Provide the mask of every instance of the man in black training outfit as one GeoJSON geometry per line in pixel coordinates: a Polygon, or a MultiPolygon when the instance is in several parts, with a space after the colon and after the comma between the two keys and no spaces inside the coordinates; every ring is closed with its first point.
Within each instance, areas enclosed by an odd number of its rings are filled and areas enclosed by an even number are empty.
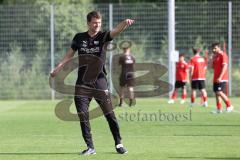
{"type": "MultiPolygon", "coordinates": [[[[83,81],[83,77],[86,69],[86,67],[80,67],[78,70],[78,77],[76,83],[78,85],[90,87],[96,89],[105,91],[108,96],[108,89],[104,66],[105,62],[106,46],[108,41],[110,41],[125,29],[134,23],[134,20],[126,19],[120,23],[112,30],[103,32],[101,31],[102,19],[100,12],[96,11],[89,12],[87,16],[88,32],[78,33],[74,36],[71,47],[55,69],[51,72],[51,76],[54,78],[61,69],[63,65],[73,57],[75,52],[78,51],[78,55],[89,55],[93,56],[93,55],[98,57],[102,60],[103,64],[102,70],[99,74],[95,82],[91,83],[83,81]]],[[[88,148],[80,153],[84,155],[97,154],[94,148],[89,120],[89,116],[88,112],[89,104],[92,98],[87,96],[78,95],[75,93],[74,99],[76,107],[80,120],[80,124],[83,138],[88,148]],[[84,116],[82,116],[78,113],[84,113],[84,116]]],[[[121,142],[121,138],[118,124],[117,120],[113,111],[105,115],[107,120],[115,142],[116,151],[121,154],[127,153],[127,150],[123,146],[121,142]]],[[[102,104],[100,100],[96,100],[100,106],[102,110],[106,109],[108,106],[103,103],[102,104]]],[[[111,101],[110,104],[112,106],[111,101]]]]}
{"type": "Polygon", "coordinates": [[[120,99],[119,106],[121,107],[123,102],[124,96],[124,91],[125,87],[127,87],[129,95],[129,106],[131,106],[135,104],[133,101],[135,100],[134,97],[134,82],[135,84],[134,77],[134,69],[135,59],[131,54],[130,50],[130,46],[123,46],[122,49],[123,49],[123,53],[119,58],[119,65],[121,65],[121,73],[119,78],[120,92],[120,99]]]}

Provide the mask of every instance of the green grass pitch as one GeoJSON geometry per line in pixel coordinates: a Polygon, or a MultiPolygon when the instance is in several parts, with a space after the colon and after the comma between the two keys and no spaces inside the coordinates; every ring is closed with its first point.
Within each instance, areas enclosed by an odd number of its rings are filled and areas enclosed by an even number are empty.
{"type": "MultiPolygon", "coordinates": [[[[231,98],[232,102],[235,107],[235,112],[216,115],[210,113],[215,107],[215,102],[213,98],[209,98],[209,108],[204,108],[200,106],[195,106],[190,112],[188,104],[180,105],[178,101],[171,105],[167,104],[167,99],[157,98],[149,98],[145,99],[137,99],[137,105],[131,108],[126,105],[124,107],[115,109],[116,115],[119,121],[123,143],[130,152],[126,155],[122,155],[116,154],[112,137],[106,121],[103,117],[91,120],[91,124],[93,137],[97,154],[89,156],[82,156],[78,153],[86,147],[81,136],[81,131],[79,126],[79,122],[68,122],[60,120],[56,117],[54,112],[55,106],[59,101],[0,101],[0,160],[74,160],[78,159],[91,160],[118,160],[122,159],[127,160],[164,160],[168,159],[172,160],[209,159],[240,159],[240,117],[239,98],[231,98]]],[[[75,110],[73,104],[71,110],[75,110]]]]}

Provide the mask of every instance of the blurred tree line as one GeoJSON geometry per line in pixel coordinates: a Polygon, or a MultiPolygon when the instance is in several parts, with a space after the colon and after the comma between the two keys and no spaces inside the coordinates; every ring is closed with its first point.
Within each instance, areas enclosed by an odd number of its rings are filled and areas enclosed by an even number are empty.
{"type": "MultiPolygon", "coordinates": [[[[3,1],[0,2],[5,5],[0,6],[0,76],[0,83],[1,81],[0,90],[0,99],[41,99],[50,98],[51,90],[48,83],[48,79],[50,71],[51,62],[50,57],[50,6],[53,2],[53,1],[37,0],[39,1],[27,1],[23,0],[17,1],[11,0],[3,1]]],[[[85,0],[77,1],[70,0],[65,2],[58,0],[60,1],[54,1],[54,11],[54,36],[55,42],[54,46],[55,52],[56,65],[66,52],[70,45],[73,37],[77,32],[82,32],[86,30],[86,22],[85,17],[89,10],[91,10],[90,2],[85,0]],[[75,6],[74,2],[79,3],[75,6]]]]}
{"type": "MultiPolygon", "coordinates": [[[[69,47],[74,34],[87,30],[85,15],[92,9],[98,9],[103,11],[104,15],[108,17],[108,12],[102,5],[94,5],[94,3],[110,3],[106,0],[94,0],[90,1],[86,0],[0,0],[0,4],[5,4],[0,7],[0,26],[1,30],[0,35],[0,92],[0,99],[8,99],[12,98],[19,99],[41,99],[50,98],[50,89],[48,83],[48,78],[50,70],[50,5],[54,3],[55,55],[55,64],[61,59],[69,47]],[[11,19],[6,19],[11,14],[11,19]]],[[[215,15],[211,15],[211,10],[205,10],[205,8],[221,8],[223,4],[227,6],[227,1],[212,1],[202,0],[201,2],[197,0],[193,1],[176,0],[176,4],[181,3],[176,9],[176,45],[176,49],[187,54],[188,58],[191,54],[191,47],[195,46],[206,50],[212,41],[227,42],[227,31],[228,15],[227,10],[222,10],[222,16],[213,26],[209,19],[214,19],[215,15]],[[196,29],[192,30],[187,27],[191,21],[191,27],[196,29]],[[190,14],[192,12],[190,20],[185,13],[190,14]],[[215,31],[215,27],[221,28],[215,31]],[[194,14],[195,11],[200,14],[194,14]],[[188,6],[188,3],[193,4],[188,6]]],[[[130,3],[135,3],[135,7],[143,10],[147,6],[140,3],[145,2],[152,2],[152,12],[164,11],[161,17],[154,17],[157,15],[151,14],[145,15],[145,12],[133,12],[129,10],[118,8],[119,13],[115,13],[121,17],[135,17],[138,22],[137,30],[142,32],[134,32],[135,28],[129,28],[127,35],[122,35],[116,40],[119,41],[128,37],[133,37],[134,44],[133,51],[138,62],[145,61],[167,64],[168,49],[167,30],[167,5],[166,1],[122,0],[113,0],[110,2],[119,4],[130,3]],[[152,30],[150,25],[145,24],[144,18],[155,20],[157,18],[157,22],[158,30],[152,30]],[[148,41],[156,44],[149,44],[148,41]]],[[[233,14],[233,32],[235,33],[233,39],[233,54],[239,51],[238,45],[240,32],[238,25],[240,21],[240,14],[233,14]]],[[[233,70],[233,78],[236,83],[233,83],[233,89],[238,88],[237,81],[240,77],[240,72],[237,70],[233,70]]],[[[104,19],[104,28],[108,29],[108,22],[104,19]]],[[[233,5],[234,11],[238,13],[238,8],[233,5]]],[[[212,79],[211,73],[208,73],[208,79],[212,79]]],[[[118,19],[114,23],[118,22],[122,19],[118,19]]],[[[69,80],[74,81],[74,77],[69,80]]],[[[235,95],[240,95],[236,91],[235,95]]],[[[208,84],[211,85],[211,80],[208,84]]]]}

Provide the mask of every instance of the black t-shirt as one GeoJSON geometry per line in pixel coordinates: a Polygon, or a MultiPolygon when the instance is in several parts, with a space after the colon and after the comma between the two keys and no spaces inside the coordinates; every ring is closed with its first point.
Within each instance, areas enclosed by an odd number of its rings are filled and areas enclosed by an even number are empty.
{"type": "MultiPolygon", "coordinates": [[[[100,77],[104,76],[104,72],[106,74],[104,66],[105,64],[106,54],[107,42],[111,41],[112,39],[110,36],[110,32],[108,31],[103,32],[99,31],[94,37],[92,37],[87,33],[89,32],[78,33],[75,35],[72,41],[71,47],[74,51],[78,51],[78,55],[84,55],[88,54],[90,55],[94,55],[98,57],[102,60],[103,65],[102,72],[97,76],[100,77]]],[[[82,80],[84,74],[86,69],[86,67],[80,67],[78,70],[78,75],[77,84],[79,84],[83,83],[82,80]]]]}
{"type": "Polygon", "coordinates": [[[134,72],[134,68],[135,58],[131,55],[123,55],[119,57],[119,65],[120,65],[122,66],[121,75],[124,75],[128,73],[129,72],[134,72]]]}

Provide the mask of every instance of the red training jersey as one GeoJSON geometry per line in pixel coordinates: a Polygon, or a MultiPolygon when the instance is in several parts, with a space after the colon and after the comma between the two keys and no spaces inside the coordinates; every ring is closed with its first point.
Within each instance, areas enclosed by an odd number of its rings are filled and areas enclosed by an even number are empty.
{"type": "Polygon", "coordinates": [[[205,59],[204,57],[203,59],[203,57],[199,55],[197,55],[193,56],[190,60],[189,65],[193,71],[193,73],[191,77],[192,80],[204,80],[206,79],[206,75],[207,63],[205,59]]]}
{"type": "Polygon", "coordinates": [[[184,61],[182,62],[178,61],[180,62],[176,62],[176,81],[180,81],[185,82],[187,81],[187,76],[188,68],[189,68],[187,63],[184,61]]]}
{"type": "MultiPolygon", "coordinates": [[[[213,63],[212,61],[213,65],[214,75],[213,81],[216,82],[217,82],[217,80],[219,77],[223,68],[223,65],[226,64],[228,65],[228,57],[226,53],[222,52],[223,53],[216,53],[213,57],[213,63]]],[[[228,68],[223,75],[222,80],[221,78],[221,82],[227,82],[228,80],[228,68]]]]}

